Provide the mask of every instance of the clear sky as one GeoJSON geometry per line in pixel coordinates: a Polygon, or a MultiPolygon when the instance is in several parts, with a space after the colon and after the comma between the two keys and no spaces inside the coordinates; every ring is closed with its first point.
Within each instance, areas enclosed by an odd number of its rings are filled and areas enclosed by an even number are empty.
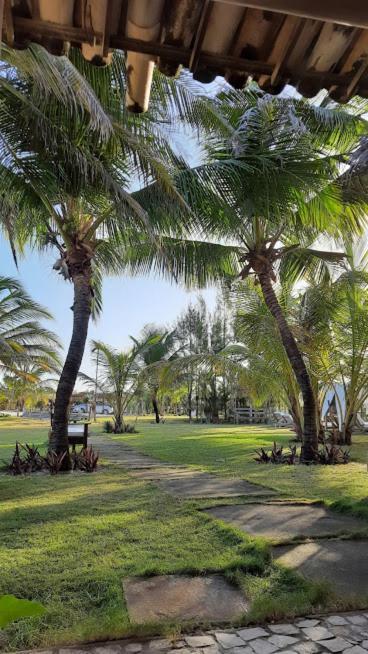
{"type": "MultiPolygon", "coordinates": [[[[188,292],[182,288],[154,277],[120,278],[106,278],[103,289],[103,313],[97,323],[91,323],[88,342],[91,338],[102,340],[118,348],[126,348],[130,345],[129,335],[137,336],[142,328],[147,323],[169,326],[191,301],[195,302],[198,292],[188,292]]],[[[19,271],[15,267],[7,242],[0,240],[0,274],[18,278],[32,297],[48,309],[54,315],[54,321],[46,325],[55,331],[66,349],[71,335],[73,291],[72,284],[63,280],[52,268],[54,261],[58,257],[50,252],[46,254],[29,251],[26,257],[19,262],[19,271]]],[[[216,296],[216,289],[209,289],[202,293],[211,311],[214,307],[216,296]]],[[[93,371],[90,362],[90,349],[88,343],[81,370],[91,375],[93,371]]]]}

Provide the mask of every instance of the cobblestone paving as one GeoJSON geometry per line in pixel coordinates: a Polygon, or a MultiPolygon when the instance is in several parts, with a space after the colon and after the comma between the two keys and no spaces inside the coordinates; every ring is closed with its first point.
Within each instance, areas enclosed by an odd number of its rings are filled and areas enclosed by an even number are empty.
{"type": "Polygon", "coordinates": [[[38,654],[233,654],[316,654],[320,653],[339,654],[368,654],[368,613],[350,613],[329,616],[321,618],[300,618],[292,623],[263,625],[244,628],[198,632],[188,635],[181,635],[175,640],[165,639],[112,641],[105,643],[92,644],[67,648],[58,648],[39,651],[38,654]]]}

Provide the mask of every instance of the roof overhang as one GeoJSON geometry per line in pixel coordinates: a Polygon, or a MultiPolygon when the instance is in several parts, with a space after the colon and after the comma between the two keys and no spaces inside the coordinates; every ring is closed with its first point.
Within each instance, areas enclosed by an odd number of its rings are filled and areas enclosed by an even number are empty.
{"type": "Polygon", "coordinates": [[[113,49],[126,50],[128,79],[127,107],[136,112],[147,110],[154,65],[167,75],[175,75],[182,65],[192,71],[195,78],[203,82],[212,81],[216,75],[222,75],[235,87],[243,87],[250,78],[258,82],[259,86],[268,92],[278,94],[286,83],[294,85],[305,96],[313,96],[323,87],[338,101],[344,102],[356,94],[368,98],[368,10],[363,0],[338,1],[334,0],[31,0],[0,0],[3,39],[10,47],[23,48],[32,42],[40,43],[55,55],[67,54],[70,45],[79,47],[84,57],[95,65],[109,64],[113,49]]]}

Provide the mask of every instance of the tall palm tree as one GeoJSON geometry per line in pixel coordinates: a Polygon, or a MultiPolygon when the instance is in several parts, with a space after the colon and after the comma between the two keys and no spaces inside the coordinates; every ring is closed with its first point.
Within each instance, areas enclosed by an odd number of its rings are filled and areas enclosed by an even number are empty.
{"type": "MultiPolygon", "coordinates": [[[[162,228],[180,231],[191,221],[191,213],[175,187],[171,173],[176,165],[184,166],[173,153],[168,144],[163,126],[156,120],[163,106],[170,106],[174,96],[166,93],[160,81],[154,88],[151,113],[140,118],[127,114],[123,108],[125,85],[123,56],[115,53],[112,65],[99,70],[86,64],[77,51],[72,60],[54,57],[36,45],[24,53],[3,49],[0,79],[0,192],[15,224],[18,246],[28,241],[38,248],[51,248],[58,252],[54,267],[73,287],[73,331],[67,355],[57,388],[52,429],[52,447],[57,452],[68,452],[67,425],[69,404],[85,348],[91,313],[99,309],[102,275],[119,273],[121,269],[121,252],[135,233],[143,233],[154,240],[162,228]],[[151,182],[146,191],[144,208],[131,193],[131,189],[151,182]],[[161,209],[151,217],[149,208],[159,204],[161,209]]],[[[65,468],[71,461],[65,456],[65,468]]]]}
{"type": "MultiPolygon", "coordinates": [[[[197,230],[198,238],[172,238],[169,234],[160,240],[161,251],[146,239],[126,253],[127,269],[133,272],[154,271],[183,280],[188,284],[200,285],[252,275],[260,286],[265,302],[277,325],[281,339],[303,397],[303,432],[302,461],[309,462],[315,460],[318,443],[315,397],[305,361],[279,303],[273,286],[279,277],[295,280],[308,270],[316,276],[324,275],[329,264],[340,262],[343,254],[320,250],[315,244],[320,237],[330,235],[336,238],[343,233],[354,233],[362,228],[364,205],[356,195],[348,198],[339,180],[342,162],[349,160],[350,153],[367,127],[363,120],[340,110],[322,109],[301,101],[265,97],[255,98],[247,93],[236,93],[232,91],[213,99],[203,98],[203,114],[210,117],[203,164],[190,172],[182,172],[177,182],[188,202],[195,206],[201,219],[201,230],[197,230]]],[[[134,196],[144,204],[145,189],[134,196]]]]}

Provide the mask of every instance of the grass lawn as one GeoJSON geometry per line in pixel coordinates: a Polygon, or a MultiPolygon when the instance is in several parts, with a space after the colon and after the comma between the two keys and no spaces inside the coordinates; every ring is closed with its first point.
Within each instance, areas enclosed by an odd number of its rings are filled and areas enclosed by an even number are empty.
{"type": "MultiPolygon", "coordinates": [[[[75,473],[53,477],[41,474],[22,478],[0,474],[0,594],[9,592],[21,597],[41,601],[47,610],[43,617],[20,621],[7,628],[8,649],[22,649],[98,639],[116,638],[135,633],[174,632],[178,625],[149,625],[137,628],[129,622],[122,589],[122,579],[127,576],[193,572],[221,571],[243,588],[253,603],[247,621],[300,614],[328,606],[339,607],[338,602],[323,585],[310,584],[291,572],[272,565],[267,544],[214,520],[197,510],[198,503],[174,499],[163,493],[153,484],[133,479],[118,467],[106,466],[94,475],[75,473]]],[[[252,462],[254,447],[289,438],[285,432],[229,426],[197,426],[175,421],[156,426],[147,419],[139,423],[139,434],[125,436],[124,440],[144,451],[166,460],[191,464],[228,475],[240,476],[272,486],[288,496],[335,500],[343,494],[356,508],[363,505],[368,493],[367,475],[364,460],[364,436],[354,450],[355,463],[333,469],[289,468],[266,469],[252,462]]],[[[44,424],[14,418],[0,422],[0,459],[9,458],[16,439],[39,444],[45,443],[48,429],[44,424]]],[[[92,428],[99,432],[101,424],[92,428]]]]}

